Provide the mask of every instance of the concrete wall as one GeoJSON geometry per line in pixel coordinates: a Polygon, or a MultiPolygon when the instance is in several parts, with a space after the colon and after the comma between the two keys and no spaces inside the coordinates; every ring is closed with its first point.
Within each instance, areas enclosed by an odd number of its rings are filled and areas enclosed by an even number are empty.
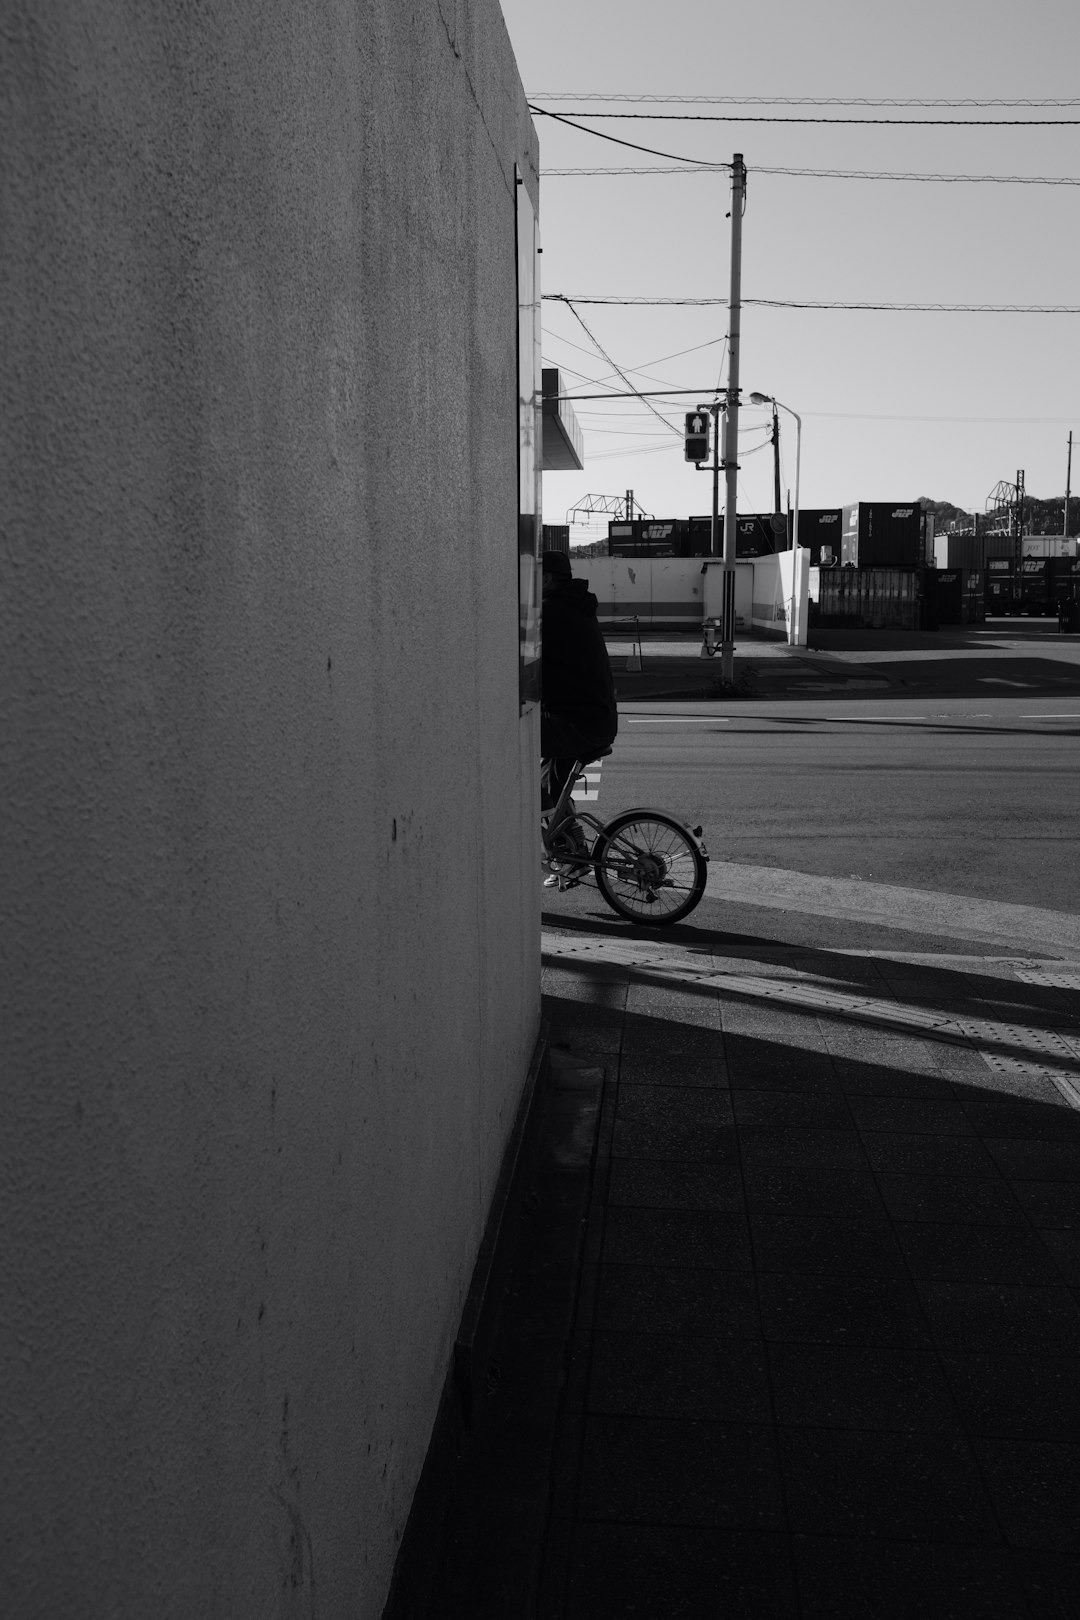
{"type": "Polygon", "coordinates": [[[591,589],[598,597],[598,617],[607,627],[620,626],[637,615],[643,628],[663,624],[696,628],[701,624],[704,580],[701,559],[686,559],[590,557],[572,561],[575,575],[588,578],[591,589]]]}
{"type": "Polygon", "coordinates": [[[0,199],[0,641],[3,929],[0,938],[5,1126],[0,1138],[2,1527],[5,1616],[176,1618],[377,1617],[425,1448],[497,1169],[538,1029],[535,716],[517,708],[515,159],[536,189],[537,149],[496,0],[329,0],[315,9],[277,0],[15,0],[5,11],[0,100],[3,189],[0,199]]]}
{"type": "Polygon", "coordinates": [[[752,628],[774,638],[780,638],[797,645],[805,645],[807,637],[808,604],[809,550],[800,546],[796,551],[789,550],[755,559],[753,565],[752,628]]]}

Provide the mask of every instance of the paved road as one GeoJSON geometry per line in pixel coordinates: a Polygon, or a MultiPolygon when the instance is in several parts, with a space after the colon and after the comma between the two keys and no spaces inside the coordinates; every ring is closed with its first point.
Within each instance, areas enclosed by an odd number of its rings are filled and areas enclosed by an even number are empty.
{"type": "MultiPolygon", "coordinates": [[[[1066,694],[1052,681],[996,690],[989,683],[970,696],[912,695],[893,686],[832,696],[824,690],[805,700],[623,704],[617,747],[601,768],[598,799],[587,807],[604,819],[633,804],[658,805],[705,829],[712,862],[709,895],[693,918],[697,926],[726,931],[739,922],[782,939],[880,947],[898,930],[907,949],[922,935],[926,948],[950,948],[957,939],[1068,949],[1080,908],[1080,687],[1066,694]],[[1054,915],[1066,919],[1055,932],[1054,915]]],[[[599,909],[595,893],[552,897],[550,913],[595,915],[599,909]]]]}

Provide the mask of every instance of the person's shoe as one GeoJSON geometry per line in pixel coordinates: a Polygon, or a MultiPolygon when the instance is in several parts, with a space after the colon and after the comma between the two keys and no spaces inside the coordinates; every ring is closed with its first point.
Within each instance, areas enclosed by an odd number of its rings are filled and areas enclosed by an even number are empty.
{"type": "Polygon", "coordinates": [[[591,869],[591,863],[586,857],[580,861],[566,860],[552,863],[553,870],[550,876],[544,880],[544,887],[557,888],[561,891],[578,886],[591,869]]]}

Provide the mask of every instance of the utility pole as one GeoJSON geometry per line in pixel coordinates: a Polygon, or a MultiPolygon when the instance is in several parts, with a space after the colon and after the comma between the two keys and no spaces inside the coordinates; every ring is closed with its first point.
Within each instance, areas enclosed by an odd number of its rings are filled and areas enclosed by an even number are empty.
{"type": "Polygon", "coordinates": [[[1025,485],[1025,471],[1021,468],[1017,471],[1016,486],[1016,520],[1015,543],[1015,572],[1018,579],[1022,572],[1021,561],[1022,563],[1023,520],[1025,485]]]}
{"type": "Polygon", "coordinates": [[[730,275],[728,380],[723,461],[726,477],[726,494],[723,548],[723,590],[722,679],[728,686],[733,683],[735,604],[739,391],[739,361],[740,357],[742,217],[745,205],[746,171],[742,154],[735,153],[732,164],[731,216],[731,271],[730,275]]]}
{"type": "Polygon", "coordinates": [[[1066,539],[1069,534],[1069,519],[1071,484],[1072,431],[1070,430],[1068,437],[1067,466],[1063,522],[1063,535],[1066,539]]]}
{"type": "Polygon", "coordinates": [[[780,470],[779,429],[778,409],[774,400],[772,414],[772,440],[774,452],[774,512],[779,515],[784,511],[781,505],[780,470]]]}

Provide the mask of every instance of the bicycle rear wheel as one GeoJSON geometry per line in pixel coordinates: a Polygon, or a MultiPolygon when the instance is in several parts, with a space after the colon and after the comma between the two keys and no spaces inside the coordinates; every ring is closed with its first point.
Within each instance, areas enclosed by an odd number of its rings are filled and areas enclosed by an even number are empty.
{"type": "Polygon", "coordinates": [[[696,907],[704,893],[707,875],[707,859],[688,830],[673,818],[661,812],[638,810],[623,813],[602,829],[592,853],[597,886],[610,908],[627,920],[662,926],[680,920],[696,907]]]}

